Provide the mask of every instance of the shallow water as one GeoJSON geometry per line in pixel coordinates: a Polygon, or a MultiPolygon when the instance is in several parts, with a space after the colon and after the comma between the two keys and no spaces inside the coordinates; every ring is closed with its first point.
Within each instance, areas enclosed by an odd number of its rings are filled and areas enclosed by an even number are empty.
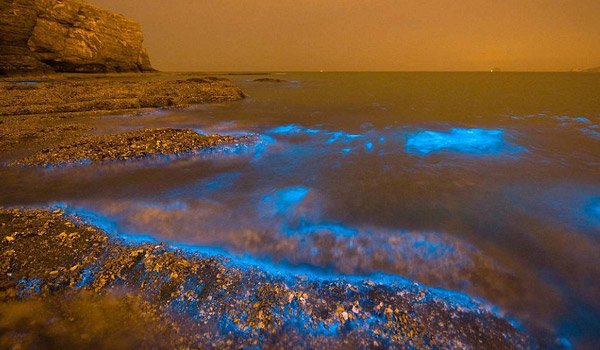
{"type": "Polygon", "coordinates": [[[559,73],[292,73],[280,76],[289,83],[256,83],[253,76],[230,76],[251,97],[236,103],[201,106],[177,112],[161,112],[137,118],[105,117],[105,123],[115,130],[151,126],[191,127],[202,133],[257,134],[257,144],[233,146],[188,157],[39,170],[1,168],[0,205],[58,205],[89,218],[93,223],[134,240],[159,239],[185,245],[209,254],[222,254],[289,273],[342,276],[395,275],[427,285],[464,292],[493,304],[520,321],[552,328],[559,336],[577,344],[592,344],[600,339],[600,120],[600,74],[559,73]]]}

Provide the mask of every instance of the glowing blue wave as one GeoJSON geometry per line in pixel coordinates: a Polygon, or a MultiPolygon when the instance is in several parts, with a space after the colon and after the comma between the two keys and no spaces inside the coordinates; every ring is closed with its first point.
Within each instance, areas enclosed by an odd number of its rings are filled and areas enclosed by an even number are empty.
{"type": "MultiPolygon", "coordinates": [[[[425,288],[429,294],[426,299],[432,300],[437,299],[444,300],[448,305],[459,306],[466,309],[474,310],[484,308],[496,314],[501,313],[498,309],[480,299],[472,297],[462,292],[435,287],[424,286],[411,280],[401,276],[382,273],[343,275],[325,268],[316,268],[312,266],[292,266],[282,263],[274,264],[247,254],[233,254],[224,248],[159,240],[148,234],[137,234],[126,233],[120,229],[116,222],[96,212],[79,207],[75,208],[63,203],[57,203],[54,207],[64,210],[66,214],[77,216],[86,222],[103,230],[126,245],[136,245],[144,243],[162,243],[169,250],[180,250],[189,254],[195,254],[199,256],[216,258],[227,266],[243,269],[257,269],[286,280],[290,282],[311,280],[318,281],[337,281],[360,284],[367,281],[396,288],[425,288]]],[[[31,289],[33,292],[38,283],[34,280],[22,280],[22,289],[24,293],[31,289]]],[[[93,278],[90,271],[83,271],[86,275],[84,280],[91,282],[93,278]]]]}
{"type": "Polygon", "coordinates": [[[453,128],[446,132],[425,130],[408,134],[406,138],[406,148],[407,152],[420,155],[425,155],[437,152],[454,152],[470,154],[496,154],[514,150],[504,139],[504,130],[500,129],[458,128],[453,128]]]}

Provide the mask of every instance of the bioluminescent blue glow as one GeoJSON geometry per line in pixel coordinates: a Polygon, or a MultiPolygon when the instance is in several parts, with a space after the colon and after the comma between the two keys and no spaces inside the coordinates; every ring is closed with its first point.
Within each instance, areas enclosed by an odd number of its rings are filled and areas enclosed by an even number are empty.
{"type": "Polygon", "coordinates": [[[414,240],[411,249],[413,251],[423,259],[427,261],[431,261],[435,259],[439,259],[449,254],[453,254],[456,252],[455,248],[447,244],[440,242],[435,242],[430,240],[422,239],[414,240]]]}
{"type": "Polygon", "coordinates": [[[283,136],[288,135],[296,135],[303,134],[311,136],[318,136],[326,138],[324,144],[335,144],[333,143],[347,144],[353,140],[364,137],[364,135],[358,134],[354,134],[339,130],[335,131],[302,127],[296,124],[290,124],[273,128],[266,131],[266,134],[271,134],[283,136]]]}
{"type": "Polygon", "coordinates": [[[576,122],[580,123],[591,124],[591,120],[585,117],[579,117],[561,116],[557,116],[553,118],[557,119],[556,120],[564,122],[576,122]]]}
{"type": "Polygon", "coordinates": [[[70,206],[66,203],[55,203],[54,206],[59,209],[63,210],[66,214],[76,215],[80,217],[88,222],[93,223],[94,226],[104,231],[118,236],[120,233],[117,223],[113,220],[109,219],[105,216],[84,208],[75,208],[70,206]]]}
{"type": "Polygon", "coordinates": [[[586,211],[589,215],[594,223],[600,225],[600,197],[592,197],[589,201],[587,206],[586,211]]]}
{"type": "MultiPolygon", "coordinates": [[[[152,165],[157,166],[177,160],[214,160],[219,159],[224,156],[237,156],[244,157],[251,156],[255,160],[259,159],[275,141],[271,136],[251,134],[244,132],[232,132],[230,136],[245,136],[249,138],[234,143],[222,144],[217,146],[206,148],[171,154],[156,154],[135,159],[132,159],[128,162],[139,166],[152,165]]],[[[74,162],[65,162],[57,164],[47,164],[43,167],[48,170],[54,170],[58,168],[68,168],[78,166],[88,166],[92,164],[91,159],[81,159],[74,162]]],[[[109,167],[113,166],[122,167],[125,162],[118,160],[111,160],[103,162],[102,167],[109,167]]],[[[198,134],[203,134],[201,130],[195,130],[198,134]]]]}
{"type": "Polygon", "coordinates": [[[273,137],[266,135],[260,135],[257,142],[255,143],[254,148],[254,160],[257,160],[261,158],[270,146],[276,143],[276,141],[273,137]]]}
{"type": "Polygon", "coordinates": [[[11,83],[18,85],[34,85],[39,83],[39,81],[35,81],[31,80],[32,81],[12,81],[11,83]]]}
{"type": "MultiPolygon", "coordinates": [[[[175,200],[159,206],[161,210],[166,211],[176,211],[187,210],[188,206],[186,202],[179,200],[175,200]]],[[[151,201],[146,201],[142,203],[142,206],[146,208],[156,208],[158,203],[151,201]]]]}
{"type": "MultiPolygon", "coordinates": [[[[341,275],[325,268],[320,269],[312,266],[290,266],[282,263],[274,264],[246,253],[234,254],[224,248],[197,244],[176,242],[161,240],[166,249],[181,250],[191,254],[197,254],[207,257],[217,257],[224,265],[247,268],[258,268],[276,276],[294,279],[307,277],[318,280],[340,280],[359,283],[365,280],[370,280],[379,284],[409,287],[415,285],[413,281],[401,276],[382,273],[378,272],[366,275],[357,274],[349,275],[341,275]]],[[[142,234],[126,232],[120,228],[114,220],[91,210],[80,207],[72,207],[63,203],[58,203],[55,207],[64,210],[66,214],[78,216],[87,223],[103,230],[114,237],[129,245],[135,245],[143,243],[157,243],[158,240],[147,234],[142,234]]],[[[474,307],[474,299],[460,292],[447,290],[442,288],[430,288],[434,292],[432,296],[444,299],[450,295],[455,295],[449,301],[457,302],[465,307],[474,307]]],[[[356,231],[336,224],[327,224],[312,227],[332,231],[342,231],[348,235],[356,231]]],[[[88,280],[93,276],[86,276],[88,280]]],[[[86,274],[91,273],[87,270],[86,274]]]]}
{"type": "MultiPolygon", "coordinates": [[[[380,284],[410,286],[412,281],[402,276],[383,273],[378,270],[368,273],[341,274],[331,268],[307,264],[288,264],[281,260],[274,262],[266,256],[256,257],[246,252],[236,253],[220,246],[210,246],[198,244],[177,242],[160,239],[170,249],[179,249],[186,252],[198,254],[207,257],[219,257],[225,264],[238,267],[255,267],[277,276],[295,279],[301,276],[321,280],[344,280],[357,282],[368,278],[380,284]]],[[[97,212],[81,207],[73,207],[63,204],[58,204],[68,215],[76,215],[86,222],[104,230],[127,245],[136,245],[144,243],[154,244],[159,242],[155,237],[146,233],[141,233],[126,231],[115,220],[97,212]]],[[[326,234],[331,234],[335,237],[342,237],[351,238],[359,233],[358,229],[335,223],[325,223],[313,225],[307,224],[294,229],[289,229],[289,234],[299,235],[326,234]]],[[[407,247],[394,245],[394,249],[409,249],[404,254],[414,254],[409,251],[416,247],[416,255],[431,254],[439,256],[442,250],[448,252],[450,248],[445,248],[434,242],[425,242],[417,243],[409,241],[407,247]]],[[[301,195],[291,195],[297,201],[301,195]]],[[[459,292],[451,292],[457,295],[463,295],[459,292]]],[[[86,276],[87,281],[94,276],[86,276]]],[[[377,246],[372,248],[378,250],[377,246]]]]}
{"type": "Polygon", "coordinates": [[[406,151],[413,154],[424,155],[440,152],[452,152],[479,155],[496,154],[504,152],[511,149],[504,139],[504,130],[500,129],[458,128],[453,128],[448,131],[437,131],[425,130],[407,134],[406,140],[406,151]]]}
{"type": "Polygon", "coordinates": [[[43,280],[39,278],[24,278],[19,280],[17,284],[17,295],[21,298],[33,295],[39,294],[43,283],[43,280]]]}
{"type": "Polygon", "coordinates": [[[599,139],[600,139],[600,132],[593,130],[597,128],[589,127],[587,128],[582,128],[581,131],[585,134],[592,137],[599,139]]]}
{"type": "Polygon", "coordinates": [[[336,142],[345,143],[349,143],[351,140],[362,137],[364,136],[357,134],[351,134],[341,131],[335,131],[333,132],[326,132],[326,133],[329,137],[329,138],[326,142],[327,144],[331,144],[336,142]]]}
{"type": "Polygon", "coordinates": [[[348,237],[356,235],[359,231],[357,229],[349,227],[345,225],[334,223],[321,223],[319,224],[311,224],[301,225],[300,227],[292,229],[288,228],[286,231],[288,235],[292,235],[296,234],[303,235],[318,233],[329,233],[337,237],[348,237]]]}
{"type": "MultiPolygon", "coordinates": [[[[600,139],[600,132],[596,131],[600,127],[597,123],[598,119],[594,118],[590,119],[592,117],[576,116],[561,115],[559,116],[552,116],[550,119],[559,122],[557,127],[564,128],[576,128],[582,133],[593,138],[600,139]]],[[[540,113],[541,114],[526,116],[512,116],[511,119],[516,120],[520,120],[537,119],[535,118],[543,119],[547,118],[546,114],[540,113]]]]}
{"type": "Polygon", "coordinates": [[[173,190],[169,193],[173,196],[188,195],[192,194],[197,197],[204,197],[216,192],[222,190],[232,187],[237,179],[241,176],[241,173],[235,172],[230,173],[222,173],[213,177],[198,182],[198,183],[191,186],[187,186],[173,190]]]}
{"type": "Polygon", "coordinates": [[[327,221],[319,217],[319,207],[320,203],[313,201],[305,208],[298,210],[301,204],[307,197],[311,191],[309,188],[302,186],[296,186],[281,189],[272,194],[265,195],[262,199],[259,216],[268,217],[275,219],[280,223],[279,230],[287,236],[301,235],[300,236],[317,233],[329,233],[336,237],[349,237],[357,234],[359,230],[336,222],[327,221]]]}
{"type": "MultiPolygon", "coordinates": [[[[421,291],[425,293],[422,302],[429,302],[442,301],[451,307],[459,307],[467,311],[485,310],[502,317],[496,308],[479,299],[460,292],[437,287],[424,286],[402,276],[376,272],[368,274],[341,274],[330,269],[312,266],[290,265],[282,261],[275,263],[255,257],[247,253],[235,254],[225,249],[218,247],[167,241],[161,240],[162,247],[168,251],[178,251],[202,257],[211,257],[217,259],[226,266],[240,269],[246,271],[257,269],[268,274],[273,277],[281,278],[287,283],[293,284],[299,281],[311,281],[343,283],[352,283],[361,288],[372,288],[364,285],[364,281],[370,281],[379,286],[385,286],[397,289],[409,290],[414,293],[421,291]]],[[[70,207],[64,204],[59,205],[68,214],[80,216],[85,222],[98,227],[115,229],[106,232],[128,245],[136,245],[144,243],[157,243],[158,241],[150,236],[126,233],[118,227],[114,221],[102,215],[86,209],[70,207]]],[[[88,286],[95,280],[94,272],[85,268],[81,273],[80,280],[75,287],[80,288],[88,286]]],[[[43,281],[33,280],[23,280],[21,284],[23,293],[32,292],[39,289],[43,281]]],[[[345,228],[341,225],[330,224],[313,227],[333,231],[344,231],[344,234],[351,234],[352,229],[345,228]]],[[[330,324],[324,328],[313,330],[320,334],[334,334],[340,329],[334,324],[330,324]]],[[[186,288],[197,290],[202,289],[203,285],[192,282],[186,284],[186,288]]],[[[190,305],[174,303],[172,307],[180,307],[185,309],[190,305]]],[[[378,319],[364,320],[366,322],[376,321],[385,323],[385,319],[378,319]]],[[[297,200],[301,194],[287,194],[297,200]]],[[[298,319],[292,316],[291,323],[298,319]]]]}
{"type": "Polygon", "coordinates": [[[91,285],[91,284],[94,280],[94,276],[93,272],[89,269],[88,268],[84,268],[81,273],[81,280],[74,286],[77,288],[82,288],[91,285]]]}
{"type": "Polygon", "coordinates": [[[266,132],[268,134],[317,134],[321,132],[321,130],[317,129],[304,128],[296,124],[288,124],[290,125],[286,125],[275,127],[271,129],[266,132]]]}
{"type": "Polygon", "coordinates": [[[234,183],[241,175],[240,173],[225,173],[216,176],[208,180],[200,185],[201,188],[205,188],[210,192],[216,191],[231,187],[234,183]]]}
{"type": "Polygon", "coordinates": [[[289,213],[295,209],[306,197],[310,192],[309,188],[301,186],[292,186],[294,187],[289,187],[279,190],[274,193],[263,196],[261,203],[266,211],[271,214],[279,215],[289,213]]]}
{"type": "Polygon", "coordinates": [[[584,134],[591,137],[600,139],[600,132],[596,131],[600,126],[600,125],[594,123],[588,118],[580,116],[579,117],[561,116],[555,116],[554,119],[561,122],[561,126],[566,127],[577,127],[584,134]]]}
{"type": "MultiPolygon", "coordinates": [[[[266,131],[266,133],[281,138],[288,136],[297,136],[301,135],[309,138],[307,147],[319,147],[315,152],[325,152],[329,149],[334,152],[343,154],[343,155],[351,153],[362,148],[368,152],[372,152],[374,142],[366,140],[367,136],[364,134],[350,133],[345,131],[339,130],[334,131],[322,129],[302,127],[296,124],[290,124],[273,128],[266,131]]],[[[304,151],[298,150],[299,153],[306,152],[306,148],[304,151]]]]}

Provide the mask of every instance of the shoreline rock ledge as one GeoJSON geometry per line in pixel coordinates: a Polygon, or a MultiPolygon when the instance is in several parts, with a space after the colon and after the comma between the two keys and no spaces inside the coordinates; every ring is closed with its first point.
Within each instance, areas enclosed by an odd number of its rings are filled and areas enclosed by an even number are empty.
{"type": "Polygon", "coordinates": [[[139,24],[123,16],[98,8],[80,0],[0,0],[0,74],[68,72],[89,73],[134,72],[153,71],[147,52],[143,46],[143,34],[139,24]]]}

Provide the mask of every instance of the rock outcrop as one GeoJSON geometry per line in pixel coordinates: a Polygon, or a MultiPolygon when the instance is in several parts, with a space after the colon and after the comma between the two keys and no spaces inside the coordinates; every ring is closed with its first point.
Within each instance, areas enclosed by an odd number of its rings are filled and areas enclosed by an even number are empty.
{"type": "MultiPolygon", "coordinates": [[[[554,348],[551,338],[532,336],[523,332],[483,304],[462,298],[452,299],[452,293],[425,288],[417,284],[384,283],[357,279],[314,279],[308,276],[282,276],[251,266],[237,266],[235,261],[188,252],[159,243],[131,244],[60,210],[25,210],[0,208],[0,315],[0,342],[7,348],[18,348],[22,343],[33,349],[56,344],[56,348],[128,348],[133,341],[140,348],[212,348],[219,349],[260,347],[266,349],[403,349],[456,348],[523,349],[554,348]],[[73,292],[78,299],[85,290],[100,296],[123,291],[145,303],[131,310],[131,317],[124,322],[114,308],[98,307],[98,303],[79,302],[80,308],[73,308],[73,292]],[[176,333],[180,343],[169,344],[170,338],[159,338],[162,342],[155,344],[151,331],[161,330],[166,335],[176,333]],[[51,300],[54,310],[66,310],[65,314],[35,314],[51,300]],[[72,311],[80,309],[93,316],[82,318],[72,311]],[[116,324],[127,331],[112,332],[116,324]]],[[[116,305],[132,305],[123,300],[116,305]]]]}
{"type": "Polygon", "coordinates": [[[143,47],[143,35],[139,24],[123,16],[103,10],[79,0],[0,0],[0,73],[47,72],[139,72],[152,70],[147,52],[143,47]]]}
{"type": "Polygon", "coordinates": [[[0,117],[5,116],[43,115],[58,114],[64,115],[83,112],[92,113],[109,113],[117,111],[135,111],[148,108],[166,108],[183,107],[196,104],[225,102],[241,100],[245,97],[244,93],[229,80],[209,77],[184,80],[170,79],[168,75],[157,74],[140,76],[133,74],[103,74],[89,79],[73,76],[59,76],[47,77],[40,81],[20,81],[9,78],[0,81],[0,117]]]}

